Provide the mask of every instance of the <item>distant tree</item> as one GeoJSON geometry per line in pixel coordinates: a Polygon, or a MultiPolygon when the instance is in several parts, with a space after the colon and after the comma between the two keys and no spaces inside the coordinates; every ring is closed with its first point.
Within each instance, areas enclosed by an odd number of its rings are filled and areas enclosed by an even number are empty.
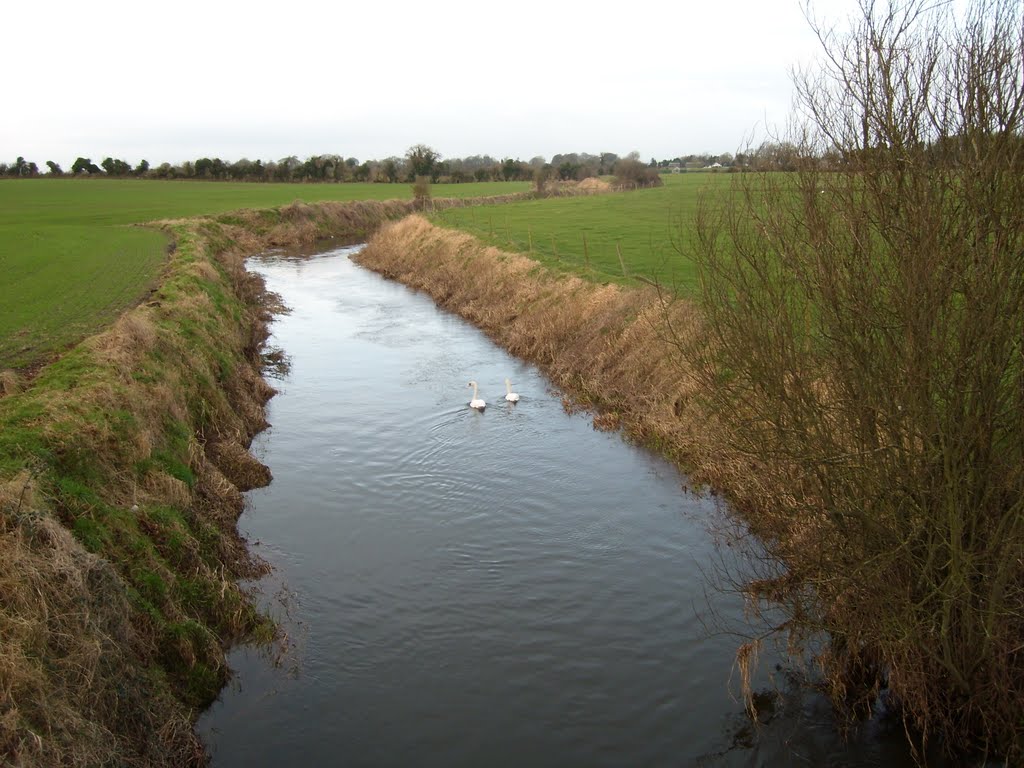
{"type": "Polygon", "coordinates": [[[381,167],[381,172],[383,179],[390,183],[396,183],[399,178],[399,170],[398,165],[393,158],[388,158],[383,163],[381,167]]]}
{"type": "Polygon", "coordinates": [[[101,166],[106,173],[110,176],[119,177],[131,174],[131,166],[123,160],[107,157],[101,162],[101,166]]]}
{"type": "Polygon", "coordinates": [[[46,162],[47,167],[48,165],[49,171],[49,175],[58,176],[63,176],[63,171],[59,165],[59,164],[51,160],[46,162]]]}
{"type": "Polygon", "coordinates": [[[355,168],[353,172],[353,177],[356,182],[365,182],[369,181],[371,173],[371,167],[368,161],[355,168]]]}
{"type": "Polygon", "coordinates": [[[274,171],[273,178],[277,181],[288,181],[292,180],[295,171],[301,164],[295,155],[279,159],[274,166],[274,171]]]}
{"type": "Polygon", "coordinates": [[[619,159],[618,155],[614,153],[606,152],[600,155],[598,175],[605,175],[611,173],[615,164],[619,159]]]}
{"type": "Polygon", "coordinates": [[[478,182],[482,182],[488,179],[490,175],[489,171],[485,168],[481,167],[474,170],[474,177],[478,182]]]}
{"type": "Polygon", "coordinates": [[[798,151],[796,146],[792,142],[784,141],[782,142],[765,142],[758,147],[752,158],[754,167],[760,170],[794,171],[797,167],[798,151]]]}
{"type": "Polygon", "coordinates": [[[38,175],[38,166],[33,162],[28,162],[20,155],[13,165],[7,167],[5,175],[24,177],[34,176],[38,175]]]}
{"type": "Polygon", "coordinates": [[[632,155],[637,153],[633,153],[625,159],[620,160],[614,165],[615,186],[621,188],[632,188],[660,186],[664,183],[656,169],[648,166],[632,155]]]}
{"type": "Polygon", "coordinates": [[[73,174],[78,175],[84,173],[91,175],[101,173],[101,169],[88,158],[78,157],[71,168],[73,174]]]}
{"type": "Polygon", "coordinates": [[[312,156],[298,166],[295,174],[297,178],[307,180],[318,181],[323,179],[325,170],[325,164],[320,156],[312,156]]]}
{"type": "Polygon", "coordinates": [[[431,192],[429,178],[430,177],[423,175],[417,177],[412,187],[414,198],[414,202],[417,209],[422,210],[427,207],[431,199],[431,192]]]}
{"type": "Polygon", "coordinates": [[[416,144],[407,151],[406,158],[408,166],[408,170],[411,177],[430,176],[434,173],[435,165],[440,159],[440,154],[430,147],[423,144],[416,144]]]}
{"type": "Polygon", "coordinates": [[[533,172],[534,192],[537,197],[542,197],[546,196],[548,183],[554,172],[553,166],[545,163],[540,167],[533,168],[533,172]]]}
{"type": "Polygon", "coordinates": [[[533,178],[533,169],[527,164],[517,159],[515,160],[509,158],[504,160],[501,166],[501,175],[506,181],[517,180],[527,180],[533,178]]]}
{"type": "Polygon", "coordinates": [[[13,165],[7,167],[4,175],[8,175],[20,177],[30,177],[38,175],[38,166],[33,162],[27,162],[23,157],[19,156],[13,165]]]}
{"type": "Polygon", "coordinates": [[[208,178],[212,177],[212,173],[213,161],[209,158],[203,157],[195,161],[194,166],[195,176],[202,178],[208,178]]]}
{"type": "Polygon", "coordinates": [[[141,177],[145,175],[149,171],[150,165],[147,159],[143,159],[139,163],[134,170],[134,175],[141,177]]]}

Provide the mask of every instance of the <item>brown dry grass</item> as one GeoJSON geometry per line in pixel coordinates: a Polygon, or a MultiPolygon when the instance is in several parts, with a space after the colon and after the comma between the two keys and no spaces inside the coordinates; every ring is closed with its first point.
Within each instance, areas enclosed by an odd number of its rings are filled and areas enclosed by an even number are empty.
{"type": "Polygon", "coordinates": [[[137,658],[153,652],[145,636],[136,629],[120,576],[109,562],[85,551],[66,529],[46,512],[30,473],[22,473],[0,486],[0,595],[0,638],[0,754],[7,765],[170,765],[193,764],[186,757],[197,754],[197,742],[186,714],[170,697],[154,692],[145,670],[137,665],[137,658]]]}
{"type": "Polygon", "coordinates": [[[157,333],[152,317],[152,312],[146,307],[142,306],[124,314],[107,331],[86,340],[84,344],[96,354],[104,359],[124,375],[128,375],[141,358],[151,352],[156,344],[157,333]]]}
{"type": "Polygon", "coordinates": [[[594,177],[581,180],[577,188],[580,192],[587,194],[599,194],[612,191],[612,185],[605,181],[594,177]]]}
{"type": "Polygon", "coordinates": [[[259,375],[258,341],[266,335],[260,283],[244,272],[240,255],[216,246],[221,233],[194,221],[173,226],[180,248],[155,296],[42,372],[29,388],[0,400],[0,429],[23,437],[0,443],[0,459],[21,469],[0,479],[0,763],[15,765],[191,765],[205,762],[204,749],[190,726],[196,705],[208,700],[226,678],[225,644],[254,632],[265,638],[267,622],[258,616],[236,580],[265,573],[265,566],[250,554],[234,526],[244,504],[239,489],[269,482],[269,472],[244,449],[266,423],[262,407],[273,391],[259,375]]]}
{"type": "Polygon", "coordinates": [[[12,370],[2,370],[0,373],[0,397],[3,397],[14,394],[19,391],[21,387],[21,383],[17,373],[12,370]]]}
{"type": "Polygon", "coordinates": [[[576,401],[595,408],[598,428],[621,425],[632,437],[655,446],[690,469],[698,480],[723,481],[723,463],[710,460],[715,448],[715,427],[698,405],[698,384],[680,350],[680,340],[700,338],[699,312],[687,302],[667,302],[654,288],[596,284],[572,277],[554,276],[540,270],[532,259],[483,245],[470,235],[435,227],[418,215],[384,227],[356,257],[360,263],[431,295],[441,306],[470,320],[513,354],[539,364],[555,384],[571,394],[576,401]]]}

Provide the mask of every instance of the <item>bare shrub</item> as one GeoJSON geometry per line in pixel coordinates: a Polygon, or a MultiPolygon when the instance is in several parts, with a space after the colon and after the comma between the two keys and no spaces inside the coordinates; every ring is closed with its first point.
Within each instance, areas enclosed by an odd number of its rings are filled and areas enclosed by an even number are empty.
{"type": "Polygon", "coordinates": [[[420,211],[424,210],[430,205],[431,199],[430,177],[421,175],[416,177],[415,181],[412,187],[415,209],[420,211]]]}
{"type": "Polygon", "coordinates": [[[628,157],[617,161],[614,166],[614,187],[621,189],[631,189],[662,186],[663,182],[661,177],[656,168],[651,168],[634,157],[628,157]]]}
{"type": "Polygon", "coordinates": [[[823,632],[831,642],[820,659],[838,703],[865,712],[876,692],[887,685],[918,734],[939,737],[948,748],[997,752],[1013,763],[1024,758],[1024,430],[1024,107],[1022,5],[1018,0],[981,1],[959,16],[950,5],[863,3],[858,21],[847,35],[821,30],[825,68],[797,77],[801,120],[792,132],[795,174],[738,174],[730,198],[707,201],[698,217],[698,251],[709,341],[697,348],[709,408],[726,424],[730,453],[756,461],[767,494],[747,504],[751,520],[771,554],[786,564],[786,574],[758,585],[756,597],[788,606],[787,630],[803,641],[823,632]]]}

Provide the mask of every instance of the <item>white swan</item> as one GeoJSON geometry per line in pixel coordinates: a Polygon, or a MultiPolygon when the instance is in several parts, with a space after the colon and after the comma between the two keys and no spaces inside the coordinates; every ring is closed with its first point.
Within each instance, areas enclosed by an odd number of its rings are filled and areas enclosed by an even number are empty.
{"type": "Polygon", "coordinates": [[[507,395],[506,393],[505,400],[514,403],[518,402],[520,398],[519,394],[512,391],[510,381],[507,377],[505,380],[507,395]]]}
{"type": "Polygon", "coordinates": [[[472,387],[474,391],[473,398],[469,404],[470,407],[478,410],[482,410],[485,408],[486,404],[484,400],[478,397],[478,386],[476,381],[470,381],[468,386],[472,387]]]}

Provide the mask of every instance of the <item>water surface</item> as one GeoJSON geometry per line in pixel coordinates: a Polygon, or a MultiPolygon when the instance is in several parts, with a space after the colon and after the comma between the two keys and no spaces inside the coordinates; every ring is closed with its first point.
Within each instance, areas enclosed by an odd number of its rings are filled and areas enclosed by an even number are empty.
{"type": "Polygon", "coordinates": [[[428,298],[357,267],[342,249],[309,258],[269,255],[250,262],[294,311],[276,321],[272,342],[288,352],[292,365],[269,409],[273,427],[258,438],[253,448],[275,473],[272,485],[251,493],[240,527],[277,570],[263,585],[266,603],[292,635],[292,651],[276,666],[261,652],[240,648],[229,657],[237,676],[198,725],[217,766],[336,765],[538,766],[707,765],[908,765],[900,737],[866,727],[844,745],[821,698],[787,687],[769,657],[758,682],[786,690],[767,725],[754,730],[729,679],[738,639],[714,632],[725,622],[744,624],[737,596],[709,590],[708,575],[724,557],[707,531],[722,515],[712,498],[683,491],[684,479],[671,465],[612,434],[595,431],[585,415],[570,415],[537,369],[507,355],[471,325],[436,308],[428,298]],[[478,381],[488,406],[482,414],[468,408],[470,378],[478,381]],[[506,376],[523,398],[516,406],[503,401],[506,376]]]}

